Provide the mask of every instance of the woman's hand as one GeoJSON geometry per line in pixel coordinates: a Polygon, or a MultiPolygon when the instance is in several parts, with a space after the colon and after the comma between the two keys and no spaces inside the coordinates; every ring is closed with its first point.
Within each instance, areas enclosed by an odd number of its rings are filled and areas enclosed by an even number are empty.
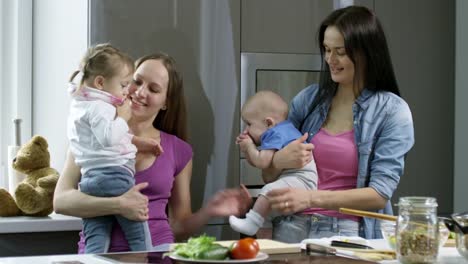
{"type": "Polygon", "coordinates": [[[284,188],[280,189],[272,190],[266,194],[272,208],[282,214],[289,214],[301,211],[308,208],[312,207],[312,195],[314,191],[292,188],[284,188]]]}
{"type": "Polygon", "coordinates": [[[245,214],[250,207],[252,203],[252,199],[249,192],[244,185],[241,185],[240,188],[234,189],[228,189],[221,191],[215,194],[213,198],[207,203],[206,208],[208,214],[213,217],[223,217],[233,215],[239,216],[245,214]]]}
{"type": "Polygon", "coordinates": [[[67,157],[61,175],[58,180],[55,190],[54,197],[54,209],[56,213],[74,216],[82,218],[88,218],[109,215],[121,214],[128,218],[135,220],[146,219],[145,217],[139,217],[136,211],[139,210],[143,213],[147,213],[147,198],[138,191],[142,189],[148,184],[141,184],[136,186],[126,193],[118,197],[97,197],[85,194],[78,190],[78,184],[81,178],[80,167],[76,165],[73,154],[67,150],[67,157]],[[138,206],[139,200],[143,200],[144,206],[138,206]]]}
{"type": "Polygon", "coordinates": [[[314,149],[314,145],[310,143],[303,143],[308,139],[308,135],[306,132],[303,136],[291,142],[287,146],[280,150],[274,155],[273,160],[274,167],[279,169],[302,168],[307,164],[313,159],[312,150],[314,149]]]}
{"type": "Polygon", "coordinates": [[[120,205],[121,215],[128,219],[136,221],[144,221],[148,220],[148,200],[147,196],[143,195],[140,191],[148,186],[148,182],[138,184],[133,187],[128,191],[119,197],[120,205]]]}
{"type": "Polygon", "coordinates": [[[336,190],[332,191],[328,190],[308,190],[296,188],[285,188],[273,190],[267,193],[268,199],[272,208],[283,214],[290,214],[302,211],[309,208],[323,208],[331,210],[339,210],[340,207],[351,208],[361,210],[376,210],[383,209],[389,201],[383,197],[372,188],[370,187],[366,187],[364,188],[357,188],[345,190],[336,190]]]}

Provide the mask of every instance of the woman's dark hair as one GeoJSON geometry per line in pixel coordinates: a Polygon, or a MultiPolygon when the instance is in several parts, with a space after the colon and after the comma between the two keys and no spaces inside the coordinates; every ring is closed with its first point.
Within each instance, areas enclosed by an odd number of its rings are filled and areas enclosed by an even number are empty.
{"type": "Polygon", "coordinates": [[[183,82],[181,73],[177,69],[175,60],[170,56],[161,52],[139,58],[135,63],[135,68],[137,68],[143,63],[148,60],[157,60],[162,62],[168,73],[169,78],[167,91],[166,110],[161,110],[153,122],[154,127],[167,133],[172,134],[185,141],[188,139],[187,116],[186,105],[183,87],[183,82]]]}
{"type": "MultiPolygon", "coordinates": [[[[316,96],[311,109],[333,98],[339,85],[331,79],[329,67],[325,60],[325,48],[323,44],[325,31],[329,26],[333,26],[337,28],[343,36],[346,53],[354,64],[355,70],[355,76],[363,76],[365,80],[360,80],[354,79],[354,82],[363,84],[366,89],[373,91],[388,91],[400,96],[398,85],[395,76],[385,35],[382,26],[375,14],[365,7],[357,6],[351,6],[333,11],[321,24],[318,33],[318,42],[320,49],[322,60],[322,68],[320,76],[319,89],[318,96],[316,96]]],[[[355,91],[355,95],[358,96],[360,91],[355,91]]]]}

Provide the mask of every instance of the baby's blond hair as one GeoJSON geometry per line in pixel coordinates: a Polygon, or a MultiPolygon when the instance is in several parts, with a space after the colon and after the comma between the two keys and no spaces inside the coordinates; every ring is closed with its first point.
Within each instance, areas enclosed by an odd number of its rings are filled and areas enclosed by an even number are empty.
{"type": "Polygon", "coordinates": [[[98,76],[102,76],[105,78],[110,78],[117,75],[122,68],[123,67],[127,67],[132,73],[134,69],[134,64],[131,57],[108,43],[104,43],[102,44],[98,44],[88,48],[79,65],[79,69],[72,74],[69,81],[72,82],[76,76],[80,71],[82,74],[82,78],[79,86],[82,86],[86,80],[90,80],[98,76]]]}
{"type": "Polygon", "coordinates": [[[258,115],[260,115],[263,117],[270,117],[274,118],[276,122],[280,122],[287,119],[288,111],[288,105],[281,96],[271,91],[267,90],[263,90],[258,92],[254,95],[248,99],[242,108],[242,113],[245,113],[247,111],[251,111],[258,115]]]}

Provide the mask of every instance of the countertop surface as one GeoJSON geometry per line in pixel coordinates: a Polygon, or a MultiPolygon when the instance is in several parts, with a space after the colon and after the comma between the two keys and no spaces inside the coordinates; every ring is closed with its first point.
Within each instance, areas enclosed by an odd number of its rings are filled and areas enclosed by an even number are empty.
{"type": "MultiPolygon", "coordinates": [[[[139,253],[124,253],[97,255],[62,255],[52,256],[28,257],[0,258],[0,264],[20,264],[24,263],[47,264],[73,264],[96,263],[96,264],[105,263],[183,263],[181,262],[172,260],[168,257],[163,257],[163,253],[159,252],[144,252],[139,253]]],[[[347,264],[364,264],[377,263],[367,261],[336,256],[314,255],[308,255],[304,252],[299,253],[279,254],[269,255],[268,259],[259,263],[289,263],[287,264],[320,263],[347,264]]],[[[468,261],[464,259],[457,253],[455,248],[445,248],[448,249],[440,253],[437,263],[450,264],[461,264],[468,263],[468,261]]],[[[400,263],[395,260],[393,261],[385,261],[379,262],[387,264],[394,263],[400,263]]],[[[221,261],[218,263],[231,263],[228,261],[221,261]]]]}
{"type": "Polygon", "coordinates": [[[27,216],[9,217],[0,217],[0,234],[13,233],[43,232],[70,231],[77,231],[82,229],[82,222],[81,218],[52,213],[52,214],[46,217],[31,217],[27,216]]]}
{"type": "MultiPolygon", "coordinates": [[[[0,258],[0,264],[26,263],[45,264],[73,264],[96,263],[96,264],[105,263],[182,263],[177,261],[172,260],[168,257],[163,257],[163,252],[135,252],[133,253],[120,253],[96,255],[63,255],[49,256],[27,257],[22,257],[0,258]]],[[[376,263],[357,259],[347,258],[337,256],[315,255],[308,255],[303,251],[299,253],[277,254],[270,254],[268,259],[259,263],[286,263],[291,264],[298,263],[318,263],[351,264],[363,264],[376,263]]],[[[437,263],[450,264],[461,264],[468,263],[468,261],[459,255],[455,247],[445,247],[440,250],[437,263]]],[[[395,263],[400,263],[396,260],[391,261],[385,261],[379,262],[384,264],[395,263]]],[[[235,263],[231,261],[221,261],[217,263],[235,263]]],[[[382,240],[374,240],[378,244],[382,244],[382,240]]]]}

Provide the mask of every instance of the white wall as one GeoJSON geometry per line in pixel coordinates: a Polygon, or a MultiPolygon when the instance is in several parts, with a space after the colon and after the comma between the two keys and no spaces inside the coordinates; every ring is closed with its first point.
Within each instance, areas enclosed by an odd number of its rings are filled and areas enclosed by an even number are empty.
{"type": "Polygon", "coordinates": [[[66,127],[66,121],[69,105],[69,98],[67,92],[67,82],[71,73],[78,68],[79,61],[87,46],[88,32],[87,28],[88,14],[88,1],[80,0],[43,0],[34,2],[33,13],[33,98],[33,134],[43,135],[49,141],[49,150],[51,154],[51,165],[60,172],[62,170],[67,148],[66,127]]]}
{"type": "MultiPolygon", "coordinates": [[[[0,79],[3,84],[4,80],[4,62],[5,58],[4,51],[4,47],[5,45],[3,40],[3,36],[6,35],[6,27],[4,26],[6,23],[6,16],[2,14],[4,14],[4,10],[7,8],[3,6],[6,1],[0,3],[0,47],[0,79]]],[[[2,150],[5,149],[2,144],[3,132],[0,128],[0,188],[7,188],[8,183],[6,181],[7,177],[6,172],[5,162],[3,160],[3,156],[8,155],[2,150]]],[[[0,90],[0,110],[3,114],[4,111],[3,104],[3,96],[0,90]]],[[[3,121],[3,115],[1,119],[3,121]]]]}
{"type": "Polygon", "coordinates": [[[463,212],[468,211],[468,137],[468,114],[467,116],[468,108],[467,100],[468,98],[468,77],[467,73],[468,65],[468,52],[466,48],[468,45],[468,31],[465,29],[468,24],[468,18],[466,15],[468,12],[468,1],[464,0],[456,0],[456,44],[455,61],[456,65],[455,82],[455,121],[454,172],[454,212],[463,212]]]}

